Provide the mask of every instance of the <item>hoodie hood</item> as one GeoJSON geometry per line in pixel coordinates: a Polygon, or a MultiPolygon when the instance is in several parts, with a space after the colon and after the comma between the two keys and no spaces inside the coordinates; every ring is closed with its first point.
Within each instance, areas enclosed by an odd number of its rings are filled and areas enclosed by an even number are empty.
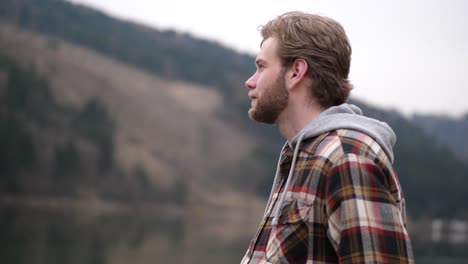
{"type": "MultiPolygon", "coordinates": [[[[387,123],[376,120],[362,115],[362,110],[356,106],[351,104],[343,104],[331,107],[324,111],[316,118],[308,124],[295,136],[291,142],[287,142],[294,151],[291,166],[284,189],[279,199],[279,205],[283,204],[287,190],[291,184],[300,147],[301,142],[305,139],[314,137],[327,132],[339,129],[349,129],[359,131],[368,135],[374,139],[381,147],[385,152],[391,162],[393,163],[393,147],[396,141],[396,136],[394,132],[387,123]]],[[[277,167],[274,183],[270,195],[270,203],[274,192],[274,186],[279,182],[279,175],[281,155],[277,167]]],[[[281,206],[277,206],[274,211],[272,223],[274,226],[278,224],[281,206]]],[[[266,216],[268,208],[264,211],[266,216]]]]}
{"type": "Polygon", "coordinates": [[[391,162],[393,162],[393,147],[396,141],[396,136],[394,132],[387,123],[376,120],[362,115],[362,110],[355,105],[349,104],[343,104],[338,106],[334,106],[324,111],[316,118],[308,124],[295,136],[290,144],[291,147],[293,147],[301,140],[317,136],[323,133],[339,129],[348,129],[360,131],[372,137],[384,150],[391,162]]]}

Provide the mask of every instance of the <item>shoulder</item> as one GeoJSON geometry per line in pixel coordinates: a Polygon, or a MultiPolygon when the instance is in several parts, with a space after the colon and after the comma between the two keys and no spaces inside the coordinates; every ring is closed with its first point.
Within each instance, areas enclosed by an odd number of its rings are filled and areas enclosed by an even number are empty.
{"type": "Polygon", "coordinates": [[[371,160],[378,160],[385,163],[389,162],[381,146],[370,136],[360,131],[348,129],[340,129],[328,132],[305,142],[302,151],[306,152],[316,157],[320,157],[321,159],[325,159],[332,163],[335,163],[347,156],[351,154],[371,160]]]}

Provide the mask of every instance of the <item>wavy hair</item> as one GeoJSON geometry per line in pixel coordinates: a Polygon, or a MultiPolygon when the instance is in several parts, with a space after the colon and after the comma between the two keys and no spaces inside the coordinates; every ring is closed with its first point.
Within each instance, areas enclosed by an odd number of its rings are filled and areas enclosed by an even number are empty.
{"type": "Polygon", "coordinates": [[[265,25],[260,27],[261,34],[263,39],[261,46],[265,40],[271,37],[276,39],[278,44],[278,55],[284,67],[291,66],[296,59],[301,58],[307,62],[308,66],[308,75],[312,78],[313,82],[311,89],[313,98],[317,100],[320,105],[327,108],[334,105],[338,105],[346,102],[353,87],[348,78],[351,60],[351,54],[352,50],[344,29],[338,22],[330,18],[318,15],[295,11],[283,14],[270,21],[265,25]]]}

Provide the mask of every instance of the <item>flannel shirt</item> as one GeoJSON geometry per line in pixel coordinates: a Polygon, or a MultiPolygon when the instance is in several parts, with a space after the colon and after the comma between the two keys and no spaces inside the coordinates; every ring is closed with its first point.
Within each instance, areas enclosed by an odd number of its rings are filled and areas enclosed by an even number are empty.
{"type": "Polygon", "coordinates": [[[366,134],[354,130],[338,129],[303,141],[300,146],[291,184],[286,191],[284,187],[293,156],[293,149],[287,144],[282,148],[279,167],[280,178],[267,205],[266,212],[258,230],[242,260],[241,264],[277,263],[414,263],[410,240],[406,228],[405,202],[398,179],[391,162],[379,144],[366,134]],[[279,205],[281,211],[277,226],[272,224],[272,213],[279,205]],[[281,192],[287,192],[283,204],[277,204],[281,192]]]}

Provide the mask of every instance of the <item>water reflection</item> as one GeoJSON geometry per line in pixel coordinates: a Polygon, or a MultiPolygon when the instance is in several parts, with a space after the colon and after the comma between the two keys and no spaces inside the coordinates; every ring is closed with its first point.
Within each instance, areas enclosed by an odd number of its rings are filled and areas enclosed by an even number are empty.
{"type": "Polygon", "coordinates": [[[237,241],[230,241],[218,239],[214,236],[209,238],[201,236],[198,232],[198,227],[189,221],[182,221],[182,219],[170,218],[162,216],[122,213],[104,214],[75,210],[51,210],[24,208],[1,208],[0,213],[0,262],[10,264],[87,264],[152,263],[239,263],[248,242],[248,238],[237,241]]]}
{"type": "MultiPolygon", "coordinates": [[[[183,217],[170,216],[163,210],[141,213],[125,211],[109,211],[62,208],[46,208],[7,206],[0,209],[0,263],[13,264],[121,264],[133,263],[138,264],[170,263],[176,264],[183,263],[224,264],[239,263],[257,224],[255,221],[261,216],[253,216],[253,212],[245,211],[224,210],[220,207],[215,210],[217,214],[199,208],[183,217]]],[[[417,233],[418,229],[413,226],[413,245],[415,249],[417,263],[438,264],[459,264],[466,263],[466,243],[456,247],[450,244],[434,243],[417,233]]],[[[261,212],[257,207],[254,211],[261,212]]]]}

